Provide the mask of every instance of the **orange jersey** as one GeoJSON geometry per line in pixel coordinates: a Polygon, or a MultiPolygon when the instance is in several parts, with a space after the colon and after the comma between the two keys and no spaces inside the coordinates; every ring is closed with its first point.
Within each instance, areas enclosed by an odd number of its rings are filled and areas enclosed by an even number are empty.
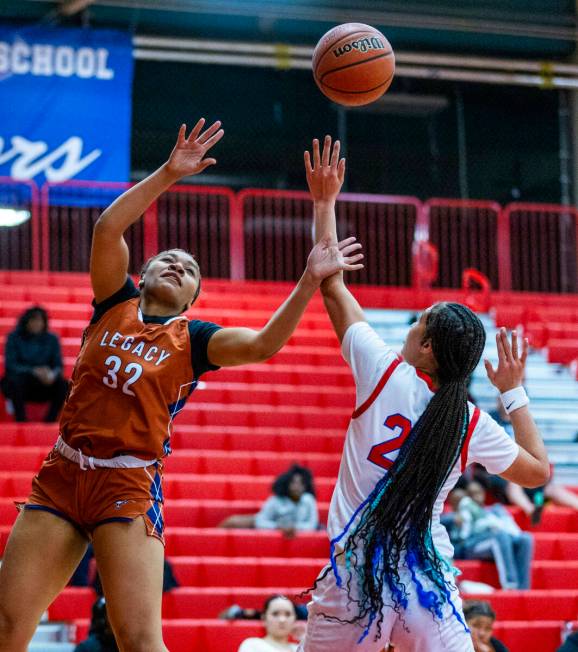
{"type": "MultiPolygon", "coordinates": [[[[108,458],[122,454],[134,455],[144,459],[154,459],[170,453],[170,437],[173,419],[197,384],[199,374],[208,369],[217,369],[206,361],[206,345],[210,336],[220,327],[206,322],[190,322],[201,327],[202,333],[201,344],[205,362],[201,369],[193,369],[192,332],[188,319],[183,316],[170,317],[163,324],[161,318],[143,318],[139,308],[138,292],[129,278],[123,289],[114,295],[111,307],[86,329],[78,358],[72,376],[71,389],[60,419],[61,436],[68,445],[88,455],[99,458],[108,458]]],[[[100,311],[96,305],[95,318],[100,311]]]]}

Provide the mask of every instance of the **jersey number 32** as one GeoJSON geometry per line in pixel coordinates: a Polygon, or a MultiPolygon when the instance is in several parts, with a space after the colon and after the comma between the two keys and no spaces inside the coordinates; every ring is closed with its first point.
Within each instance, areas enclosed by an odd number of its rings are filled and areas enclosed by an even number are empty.
{"type": "MultiPolygon", "coordinates": [[[[114,389],[118,387],[119,380],[117,375],[121,368],[122,362],[120,357],[112,355],[105,360],[105,364],[108,368],[108,374],[102,378],[103,383],[107,386],[114,389]]],[[[124,372],[128,377],[122,385],[122,392],[131,396],[136,396],[135,392],[129,387],[139,379],[143,371],[142,364],[132,362],[126,365],[124,372]]]]}

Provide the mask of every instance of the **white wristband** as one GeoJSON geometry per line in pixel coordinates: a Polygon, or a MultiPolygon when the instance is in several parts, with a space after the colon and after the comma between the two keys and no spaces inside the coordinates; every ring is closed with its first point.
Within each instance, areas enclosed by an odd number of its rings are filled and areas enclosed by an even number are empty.
{"type": "Polygon", "coordinates": [[[511,414],[512,412],[529,404],[530,401],[523,386],[519,386],[500,394],[500,398],[507,414],[511,414]]]}

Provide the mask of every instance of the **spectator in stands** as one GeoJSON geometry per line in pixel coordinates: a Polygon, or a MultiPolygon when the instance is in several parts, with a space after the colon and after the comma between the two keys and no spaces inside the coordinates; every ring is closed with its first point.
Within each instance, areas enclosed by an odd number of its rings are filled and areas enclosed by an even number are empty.
{"type": "Polygon", "coordinates": [[[578,652],[578,631],[574,631],[575,627],[575,623],[569,622],[565,624],[562,633],[562,645],[558,648],[556,652],[578,652]]]}
{"type": "Polygon", "coordinates": [[[499,476],[488,473],[481,465],[474,464],[469,467],[455,486],[459,488],[466,488],[470,482],[474,481],[479,483],[495,500],[503,504],[509,504],[519,507],[531,521],[532,525],[537,525],[540,521],[543,509],[544,499],[544,488],[526,489],[499,476]]]}
{"type": "Polygon", "coordinates": [[[479,483],[473,482],[468,485],[467,495],[460,499],[457,509],[460,523],[457,541],[461,545],[456,547],[461,559],[494,559],[497,567],[500,582],[502,589],[528,589],[530,585],[530,574],[533,551],[533,539],[529,533],[522,532],[505,508],[500,503],[485,508],[485,491],[479,483]]]}
{"type": "Polygon", "coordinates": [[[44,418],[45,422],[55,422],[66,397],[68,385],[62,375],[63,368],[59,341],[56,335],[48,331],[48,319],[46,311],[37,305],[23,312],[19,319],[16,329],[8,335],[5,350],[5,374],[1,384],[2,391],[12,404],[16,421],[21,422],[27,421],[25,406],[26,401],[51,403],[44,418]]]}
{"type": "Polygon", "coordinates": [[[107,615],[105,597],[99,597],[93,605],[91,622],[88,639],[78,644],[74,652],[119,652],[107,615]]]}
{"type": "MultiPolygon", "coordinates": [[[[510,503],[521,507],[523,511],[531,517],[533,523],[539,522],[545,500],[550,500],[554,504],[578,510],[578,498],[576,494],[555,482],[553,473],[551,473],[549,482],[544,487],[532,488],[522,488],[509,482],[506,494],[510,503]]],[[[498,397],[496,410],[489,414],[513,437],[513,430],[510,417],[498,397]]]]}
{"type": "Polygon", "coordinates": [[[239,648],[238,652],[275,652],[286,651],[295,652],[298,645],[289,641],[294,629],[296,621],[296,613],[294,604],[287,597],[280,595],[274,595],[267,599],[263,608],[262,617],[266,632],[265,637],[261,638],[252,637],[243,641],[239,648]]]}
{"type": "Polygon", "coordinates": [[[475,652],[508,652],[508,649],[498,640],[492,636],[492,631],[496,616],[495,612],[487,602],[479,601],[465,601],[463,606],[465,618],[469,628],[470,628],[475,652]]]}
{"type": "Polygon", "coordinates": [[[273,495],[267,499],[257,515],[234,515],[227,518],[221,523],[221,527],[232,528],[278,529],[288,536],[294,536],[297,531],[312,531],[317,529],[319,525],[319,520],[312,475],[309,469],[296,464],[274,481],[272,488],[273,495]]]}

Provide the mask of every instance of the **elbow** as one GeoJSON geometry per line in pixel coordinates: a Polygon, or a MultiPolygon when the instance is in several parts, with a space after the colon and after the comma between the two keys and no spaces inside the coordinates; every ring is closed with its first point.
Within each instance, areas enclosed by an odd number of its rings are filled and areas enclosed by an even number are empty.
{"type": "Polygon", "coordinates": [[[541,487],[545,485],[549,482],[551,475],[550,466],[547,462],[540,465],[535,471],[525,484],[523,485],[527,488],[536,488],[541,487]]]}
{"type": "Polygon", "coordinates": [[[118,227],[114,225],[114,220],[110,220],[110,214],[106,208],[101,214],[95,223],[93,230],[93,234],[102,237],[107,237],[111,236],[118,237],[122,235],[122,231],[119,231],[118,227]]]}
{"type": "Polygon", "coordinates": [[[274,356],[282,347],[280,347],[274,350],[269,350],[256,347],[252,354],[252,362],[257,363],[265,362],[274,356]]]}
{"type": "Polygon", "coordinates": [[[252,363],[259,363],[267,361],[282,349],[284,343],[277,346],[273,347],[264,342],[258,334],[252,343],[248,355],[252,363]]]}
{"type": "Polygon", "coordinates": [[[551,472],[550,465],[547,461],[541,469],[540,482],[537,486],[541,486],[545,485],[549,482],[551,477],[551,472]]]}

